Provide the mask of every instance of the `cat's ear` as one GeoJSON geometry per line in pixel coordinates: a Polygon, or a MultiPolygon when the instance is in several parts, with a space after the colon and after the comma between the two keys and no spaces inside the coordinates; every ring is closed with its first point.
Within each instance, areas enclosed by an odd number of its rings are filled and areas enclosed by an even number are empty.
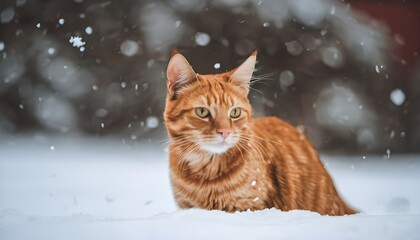
{"type": "Polygon", "coordinates": [[[196,75],[194,71],[188,62],[185,57],[175,50],[171,59],[168,64],[167,73],[167,86],[168,90],[174,93],[178,90],[183,86],[195,80],[196,80],[196,75]]]}
{"type": "Polygon", "coordinates": [[[231,75],[229,79],[229,81],[237,85],[246,89],[247,93],[249,92],[249,86],[252,76],[253,72],[255,68],[257,51],[254,51],[251,55],[251,56],[246,59],[240,66],[233,70],[231,75]]]}

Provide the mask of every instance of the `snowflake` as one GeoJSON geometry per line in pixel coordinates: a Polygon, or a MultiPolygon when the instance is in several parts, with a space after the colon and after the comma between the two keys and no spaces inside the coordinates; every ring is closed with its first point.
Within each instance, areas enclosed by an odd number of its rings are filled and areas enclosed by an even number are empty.
{"type": "Polygon", "coordinates": [[[83,47],[86,43],[85,41],[84,43],[82,37],[78,37],[78,36],[75,37],[71,36],[71,39],[70,37],[69,41],[72,45],[74,47],[80,48],[80,51],[84,51],[85,48],[83,47]]]}

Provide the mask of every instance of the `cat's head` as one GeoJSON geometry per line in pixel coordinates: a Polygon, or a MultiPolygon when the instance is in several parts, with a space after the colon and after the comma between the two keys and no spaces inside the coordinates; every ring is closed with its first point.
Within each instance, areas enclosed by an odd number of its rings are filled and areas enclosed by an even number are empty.
{"type": "Polygon", "coordinates": [[[168,64],[167,73],[167,98],[165,111],[164,115],[167,129],[172,141],[178,145],[180,150],[181,149],[197,152],[202,151],[212,154],[223,154],[234,148],[240,148],[249,136],[249,126],[251,119],[251,113],[252,109],[247,97],[249,90],[249,86],[256,61],[256,51],[247,60],[238,67],[229,72],[211,75],[202,75],[196,74],[186,59],[180,53],[175,53],[168,64]]]}

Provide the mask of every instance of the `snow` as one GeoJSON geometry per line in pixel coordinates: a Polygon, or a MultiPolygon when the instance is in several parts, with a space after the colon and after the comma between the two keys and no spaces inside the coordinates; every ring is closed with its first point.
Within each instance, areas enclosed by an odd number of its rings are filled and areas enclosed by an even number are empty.
{"type": "Polygon", "coordinates": [[[401,45],[401,46],[405,44],[405,41],[403,37],[399,34],[395,34],[394,37],[395,42],[399,45],[401,45]]]}
{"type": "MultiPolygon", "coordinates": [[[[40,75],[44,77],[44,79],[48,80],[54,90],[67,97],[75,98],[83,96],[89,92],[90,84],[96,81],[95,76],[91,73],[89,69],[82,66],[78,66],[74,60],[74,59],[64,57],[60,57],[54,58],[49,61],[47,65],[39,65],[38,68],[40,75]]],[[[54,54],[57,51],[54,49],[48,49],[49,54],[52,53],[54,54]]]]}
{"type": "Polygon", "coordinates": [[[335,15],[336,7],[334,6],[332,6],[330,13],[331,15],[335,15]]]}
{"type": "Polygon", "coordinates": [[[209,44],[210,40],[210,36],[208,34],[200,32],[197,32],[195,36],[195,41],[197,45],[201,46],[205,46],[209,44]]]}
{"type": "Polygon", "coordinates": [[[10,8],[5,8],[0,14],[0,23],[10,23],[13,19],[15,15],[15,10],[13,8],[9,7],[10,8]]]}
{"type": "Polygon", "coordinates": [[[16,6],[19,7],[20,7],[26,4],[26,0],[17,0],[16,2],[16,6]]]}
{"type": "Polygon", "coordinates": [[[375,143],[377,138],[377,137],[372,129],[368,128],[363,128],[357,131],[357,142],[362,146],[369,146],[375,143]]]}
{"type": "Polygon", "coordinates": [[[90,35],[94,32],[93,31],[92,27],[89,26],[85,28],[85,30],[86,34],[90,35]]]}
{"type": "Polygon", "coordinates": [[[8,58],[3,58],[0,62],[0,81],[2,81],[7,84],[11,85],[20,80],[20,78],[25,71],[26,66],[22,60],[22,56],[18,54],[11,53],[6,57],[8,58]]]}
{"type": "Polygon", "coordinates": [[[5,47],[4,41],[3,43],[1,40],[0,45],[0,51],[3,51],[5,47]]]}
{"type": "Polygon", "coordinates": [[[219,69],[220,67],[220,63],[215,63],[214,66],[215,69],[219,69]]]}
{"type": "Polygon", "coordinates": [[[46,96],[42,101],[38,101],[34,102],[35,108],[35,115],[40,124],[44,126],[49,129],[65,132],[76,127],[76,113],[74,107],[62,97],[57,94],[53,94],[45,92],[46,96]]]}
{"type": "Polygon", "coordinates": [[[103,108],[100,108],[95,111],[95,115],[102,118],[108,115],[109,111],[108,110],[103,108]]]}
{"type": "Polygon", "coordinates": [[[280,83],[280,87],[283,89],[286,89],[293,84],[294,84],[294,75],[292,71],[288,70],[285,70],[281,72],[279,78],[280,83]]]}
{"type": "Polygon", "coordinates": [[[202,12],[206,6],[206,0],[173,0],[172,3],[175,9],[180,9],[178,10],[189,12],[189,11],[202,12]]]}
{"type": "Polygon", "coordinates": [[[375,65],[375,71],[378,73],[382,72],[381,71],[382,68],[383,70],[384,66],[382,65],[375,65]]]}
{"type": "Polygon", "coordinates": [[[65,21],[65,19],[61,18],[60,18],[58,22],[60,25],[64,25],[65,21]]]}
{"type": "Polygon", "coordinates": [[[55,49],[51,47],[49,48],[48,49],[48,53],[49,55],[53,55],[55,53],[55,49]]]}
{"type": "Polygon", "coordinates": [[[420,211],[420,193],[417,189],[420,183],[420,156],[391,154],[390,159],[383,156],[353,156],[321,155],[343,197],[362,212],[357,215],[337,217],[321,216],[316,213],[298,210],[287,212],[271,209],[253,212],[229,213],[196,209],[180,210],[176,207],[171,191],[168,170],[168,159],[165,147],[157,140],[151,143],[133,142],[124,144],[118,139],[83,138],[78,136],[56,137],[38,133],[28,137],[14,137],[2,135],[0,145],[0,239],[185,239],[419,239],[420,211]],[[51,151],[49,146],[54,146],[55,150],[51,151]]]}
{"type": "Polygon", "coordinates": [[[146,122],[146,126],[149,128],[155,128],[159,126],[159,121],[157,117],[153,116],[149,116],[148,118],[147,116],[146,122]]]}
{"type": "Polygon", "coordinates": [[[130,57],[136,54],[139,50],[139,46],[136,41],[131,40],[127,39],[129,40],[124,40],[120,47],[120,50],[123,55],[130,57]]]}
{"type": "Polygon", "coordinates": [[[75,36],[77,37],[71,36],[70,40],[69,41],[73,46],[74,47],[78,47],[78,48],[85,45],[85,41],[84,43],[82,37],[75,36]]]}
{"type": "MultiPolygon", "coordinates": [[[[147,64],[147,68],[150,68],[155,62],[155,60],[154,59],[150,59],[148,60],[146,66],[147,64]]],[[[138,88],[138,84],[135,85],[137,86],[136,91],[138,88]]]]}
{"type": "Polygon", "coordinates": [[[189,28],[186,24],[181,24],[177,27],[174,27],[175,22],[179,20],[179,16],[174,13],[173,9],[163,4],[159,3],[152,2],[142,7],[138,14],[133,17],[139,22],[139,26],[140,30],[144,35],[144,42],[145,46],[149,51],[156,52],[168,52],[175,46],[182,36],[186,33],[189,28]]]}
{"type": "Polygon", "coordinates": [[[391,92],[390,97],[391,101],[397,106],[401,106],[404,103],[405,99],[405,95],[403,91],[401,89],[397,88],[398,89],[395,89],[391,92]]]}
{"type": "Polygon", "coordinates": [[[235,43],[234,50],[235,48],[235,53],[241,56],[248,56],[253,52],[251,51],[255,51],[256,47],[255,43],[249,39],[243,38],[245,39],[241,39],[235,43]]]}
{"type": "Polygon", "coordinates": [[[326,65],[330,67],[335,69],[339,68],[343,65],[344,59],[343,54],[335,47],[329,47],[322,51],[322,60],[324,63],[326,65]]]}
{"type": "Polygon", "coordinates": [[[85,47],[83,47],[86,43],[85,41],[84,43],[82,37],[76,36],[71,36],[69,40],[69,41],[72,45],[73,47],[77,47],[82,53],[85,49],[85,47]]]}
{"type": "MultiPolygon", "coordinates": [[[[325,86],[321,91],[316,101],[317,108],[315,109],[316,119],[319,124],[325,127],[335,131],[338,133],[343,133],[348,131],[351,129],[360,129],[362,132],[365,127],[374,128],[374,123],[375,115],[373,115],[371,110],[367,107],[360,108],[359,106],[363,104],[363,99],[356,94],[356,90],[336,79],[330,86],[325,86]]],[[[368,139],[365,136],[364,139],[368,139]]],[[[369,134],[364,136],[371,135],[369,134]]]]}
{"type": "Polygon", "coordinates": [[[254,180],[251,182],[251,186],[256,186],[256,180],[254,180]]]}
{"type": "Polygon", "coordinates": [[[288,42],[285,43],[287,51],[291,54],[291,55],[296,56],[302,53],[303,49],[302,45],[297,41],[295,40],[288,42]]]}
{"type": "Polygon", "coordinates": [[[290,6],[291,11],[296,18],[303,23],[308,26],[318,25],[322,22],[326,15],[331,3],[326,2],[328,1],[314,0],[296,0],[292,1],[288,1],[290,6]]]}

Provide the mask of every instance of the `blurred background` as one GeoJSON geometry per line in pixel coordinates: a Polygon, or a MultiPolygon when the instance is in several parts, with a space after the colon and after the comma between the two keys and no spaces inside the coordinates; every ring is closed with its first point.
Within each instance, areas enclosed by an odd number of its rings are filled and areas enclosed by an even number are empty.
{"type": "Polygon", "coordinates": [[[156,142],[166,137],[162,115],[166,93],[166,68],[172,48],[178,48],[191,63],[196,72],[203,74],[224,72],[236,67],[254,50],[258,48],[258,60],[253,87],[249,97],[254,107],[254,116],[275,115],[295,125],[303,127],[311,142],[321,151],[346,154],[378,153],[382,154],[420,152],[420,1],[412,0],[353,0],[349,1],[319,0],[160,0],[156,1],[110,0],[97,1],[81,0],[54,1],[40,0],[1,0],[0,5],[0,137],[45,132],[67,136],[75,134],[102,137],[114,137],[131,144],[145,141],[156,142]]]}

